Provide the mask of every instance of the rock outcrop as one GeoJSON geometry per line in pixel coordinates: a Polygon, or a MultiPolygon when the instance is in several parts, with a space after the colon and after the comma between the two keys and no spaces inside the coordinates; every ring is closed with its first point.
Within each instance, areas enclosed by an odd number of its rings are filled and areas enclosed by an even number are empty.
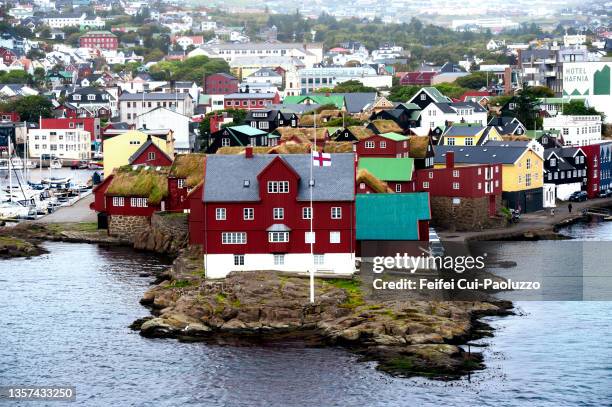
{"type": "MultiPolygon", "coordinates": [[[[397,301],[372,302],[364,298],[358,280],[333,279],[316,280],[316,303],[309,304],[308,279],[272,272],[252,272],[230,273],[223,281],[205,280],[196,262],[183,260],[183,264],[172,268],[165,277],[170,278],[146,292],[141,302],[153,309],[155,317],[135,326],[145,337],[174,337],[184,340],[201,340],[216,343],[246,344],[300,339],[313,344],[341,345],[369,359],[378,361],[380,369],[395,375],[423,375],[442,378],[454,377],[483,366],[481,355],[465,353],[457,344],[477,336],[475,320],[478,316],[509,313],[510,303],[397,301]]],[[[179,259],[195,255],[183,252],[179,259]]]]}

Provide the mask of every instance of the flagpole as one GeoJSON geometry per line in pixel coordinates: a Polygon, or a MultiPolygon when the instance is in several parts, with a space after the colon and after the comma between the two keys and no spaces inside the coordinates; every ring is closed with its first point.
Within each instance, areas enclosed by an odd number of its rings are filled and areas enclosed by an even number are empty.
{"type": "Polygon", "coordinates": [[[313,177],[314,155],[313,155],[316,150],[317,129],[316,126],[316,108],[314,111],[314,133],[313,148],[311,148],[310,167],[310,179],[309,183],[310,195],[310,248],[311,260],[310,283],[310,302],[315,303],[314,286],[315,263],[314,260],[314,250],[313,219],[314,217],[313,200],[314,178],[313,177]]]}

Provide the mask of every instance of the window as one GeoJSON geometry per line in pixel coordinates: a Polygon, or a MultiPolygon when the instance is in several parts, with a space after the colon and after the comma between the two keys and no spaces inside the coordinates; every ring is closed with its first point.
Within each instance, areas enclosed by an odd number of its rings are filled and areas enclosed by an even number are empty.
{"type": "Polygon", "coordinates": [[[90,93],[87,97],[89,101],[94,101],[96,97],[94,96],[96,95],[91,94],[90,93]]]}
{"type": "Polygon", "coordinates": [[[221,143],[222,146],[230,146],[230,142],[229,138],[222,138],[221,143]]]}
{"type": "MultiPolygon", "coordinates": [[[[73,96],[73,100],[76,101],[80,101],[81,99],[81,95],[75,94],[73,96]]],[[[129,104],[129,102],[127,103],[129,104]]],[[[129,107],[129,105],[127,106],[129,107]]]]}
{"type": "Polygon", "coordinates": [[[453,177],[458,178],[459,176],[459,170],[453,170],[453,177]]]}
{"type": "Polygon", "coordinates": [[[322,254],[315,254],[314,257],[314,265],[318,265],[320,266],[324,264],[324,255],[322,254]]]}
{"type": "Polygon", "coordinates": [[[312,207],[303,207],[302,210],[302,219],[311,219],[312,217],[312,207]]]}
{"type": "Polygon", "coordinates": [[[268,238],[270,243],[285,243],[289,242],[289,232],[269,232],[268,234],[268,238]]]}
{"type": "Polygon", "coordinates": [[[447,139],[447,145],[452,146],[456,145],[455,144],[455,139],[451,137],[447,139]]]}
{"type": "Polygon", "coordinates": [[[183,189],[181,188],[185,188],[185,182],[186,180],[181,178],[179,179],[177,179],[177,184],[178,188],[183,189]]]}
{"type": "Polygon", "coordinates": [[[274,265],[284,265],[284,254],[274,254],[273,257],[274,265]]]}
{"type": "Polygon", "coordinates": [[[267,188],[268,186],[268,193],[288,193],[289,191],[289,181],[268,181],[267,188]]]}
{"type": "Polygon", "coordinates": [[[365,144],[365,148],[370,149],[375,148],[375,142],[373,141],[366,141],[365,144]]]}
{"type": "MultiPolygon", "coordinates": [[[[531,174],[529,173],[525,175],[525,184],[527,187],[531,186],[531,174]]],[[[563,173],[562,174],[563,176],[563,173]]]]}
{"type": "Polygon", "coordinates": [[[226,220],[226,208],[216,208],[216,220],[226,220]]]}
{"type": "Polygon", "coordinates": [[[480,190],[482,189],[482,184],[479,182],[477,185],[477,189],[480,190]]]}
{"type": "Polygon", "coordinates": [[[474,141],[473,138],[469,137],[467,139],[466,137],[465,144],[467,146],[472,146],[474,145],[474,141]]]}
{"type": "Polygon", "coordinates": [[[556,158],[551,158],[550,161],[550,166],[552,167],[556,166],[556,160],[557,162],[556,158]]]}
{"type": "Polygon", "coordinates": [[[254,208],[244,208],[243,211],[243,219],[246,220],[253,220],[254,218],[254,208]]]}
{"type": "Polygon", "coordinates": [[[316,239],[315,232],[311,232],[307,231],[309,232],[305,232],[305,243],[309,244],[312,243],[314,244],[316,239]]]}
{"type": "Polygon", "coordinates": [[[433,171],[429,171],[428,173],[428,177],[429,179],[433,179],[434,174],[433,171]]]}
{"type": "Polygon", "coordinates": [[[247,240],[247,236],[246,232],[223,232],[222,235],[222,244],[246,244],[247,240]]]}
{"type": "Polygon", "coordinates": [[[425,101],[426,99],[426,94],[424,93],[420,95],[420,100],[425,101]]]}
{"type": "Polygon", "coordinates": [[[399,193],[402,192],[402,188],[401,184],[396,184],[395,187],[395,192],[399,193]]]}
{"type": "Polygon", "coordinates": [[[341,243],[340,242],[341,238],[340,237],[340,232],[338,231],[331,231],[330,234],[330,243],[335,244],[341,243]]]}
{"type": "Polygon", "coordinates": [[[459,190],[460,188],[460,184],[456,182],[455,181],[452,185],[452,188],[455,190],[459,190]]]}
{"type": "Polygon", "coordinates": [[[423,189],[429,189],[429,182],[423,182],[423,189]]]}
{"type": "Polygon", "coordinates": [[[331,218],[334,219],[340,219],[342,218],[342,214],[341,207],[332,207],[331,210],[331,218]]]}
{"type": "Polygon", "coordinates": [[[275,220],[279,220],[284,219],[284,208],[273,208],[273,219],[275,220]]]}
{"type": "Polygon", "coordinates": [[[113,198],[112,202],[113,206],[118,207],[123,207],[124,205],[124,197],[113,197],[113,198]]]}
{"type": "Polygon", "coordinates": [[[531,160],[529,157],[526,161],[526,169],[529,169],[527,170],[531,169],[531,160]]]}
{"type": "Polygon", "coordinates": [[[380,148],[385,149],[386,147],[386,143],[385,141],[381,141],[380,144],[380,148]]]}
{"type": "Polygon", "coordinates": [[[147,198],[131,198],[130,203],[131,206],[134,207],[146,207],[148,206],[148,202],[147,198]]]}
{"type": "Polygon", "coordinates": [[[149,162],[150,161],[157,159],[156,158],[156,153],[154,152],[148,152],[147,158],[149,162]]]}
{"type": "Polygon", "coordinates": [[[244,266],[244,255],[234,255],[234,265],[237,266],[244,266]]]}

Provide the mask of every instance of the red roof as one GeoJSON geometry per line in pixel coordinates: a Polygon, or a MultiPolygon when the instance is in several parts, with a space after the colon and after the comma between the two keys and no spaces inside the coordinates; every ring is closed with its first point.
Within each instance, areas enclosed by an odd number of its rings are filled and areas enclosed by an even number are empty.
{"type": "Polygon", "coordinates": [[[438,73],[436,72],[429,71],[427,72],[408,72],[403,76],[401,77],[400,82],[401,85],[431,85],[432,78],[438,73]]]}

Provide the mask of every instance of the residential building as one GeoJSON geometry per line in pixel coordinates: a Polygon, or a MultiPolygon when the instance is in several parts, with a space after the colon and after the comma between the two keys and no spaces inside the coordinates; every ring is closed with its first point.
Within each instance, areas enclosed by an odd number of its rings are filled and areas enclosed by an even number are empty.
{"type": "Polygon", "coordinates": [[[232,271],[263,269],[290,272],[307,272],[314,260],[311,254],[311,241],[313,245],[315,271],[348,275],[354,273],[355,235],[354,159],[352,154],[331,154],[332,166],[316,167],[310,176],[312,155],[308,154],[282,155],[254,155],[248,148],[245,155],[207,155],[205,177],[201,207],[190,210],[193,218],[203,217],[203,229],[197,232],[204,251],[204,265],[208,278],[222,278],[232,271]],[[202,215],[193,214],[202,210],[202,215]]]}
{"type": "Polygon", "coordinates": [[[106,50],[115,50],[119,47],[119,42],[118,37],[114,34],[108,31],[90,31],[82,35],[79,39],[79,44],[81,48],[97,49],[106,50]]]}
{"type": "Polygon", "coordinates": [[[47,130],[59,129],[66,130],[74,130],[72,129],[84,130],[91,135],[90,142],[92,143],[97,141],[100,142],[101,140],[100,118],[84,117],[65,117],[63,118],[41,118],[39,121],[39,128],[47,130]]]}
{"type": "Polygon", "coordinates": [[[259,110],[249,110],[245,118],[245,123],[252,127],[268,132],[271,132],[281,126],[298,127],[299,117],[294,113],[276,109],[263,109],[259,110]]]}
{"type": "Polygon", "coordinates": [[[109,118],[114,116],[117,109],[117,103],[115,97],[105,90],[92,87],[85,87],[81,88],[77,88],[74,92],[69,94],[66,98],[66,102],[76,108],[78,116],[105,118],[109,118]]]}
{"type": "Polygon", "coordinates": [[[466,123],[454,123],[443,133],[438,143],[441,145],[450,145],[467,146],[480,145],[490,140],[498,141],[502,141],[503,139],[494,126],[490,126],[478,124],[466,123]]]}
{"type": "Polygon", "coordinates": [[[368,66],[365,67],[334,67],[306,68],[298,71],[298,76],[301,87],[301,94],[304,95],[322,88],[332,88],[338,84],[352,80],[360,81],[364,86],[376,88],[388,88],[392,86],[392,75],[379,75],[376,70],[368,66]]]}
{"type": "Polygon", "coordinates": [[[253,110],[265,108],[271,105],[280,103],[280,97],[278,93],[252,93],[246,92],[244,93],[240,93],[226,94],[224,100],[224,105],[225,109],[253,110]]]}
{"type": "Polygon", "coordinates": [[[322,44],[290,43],[258,43],[254,42],[238,43],[227,43],[209,44],[201,46],[199,50],[204,55],[214,58],[220,58],[224,59],[228,62],[232,62],[234,59],[246,56],[253,57],[288,57],[295,58],[303,62],[307,66],[312,66],[323,61],[323,49],[322,44]]]}
{"type": "Polygon", "coordinates": [[[174,148],[176,153],[188,153],[194,150],[195,138],[195,134],[190,133],[190,126],[191,118],[185,115],[166,107],[157,107],[137,116],[135,122],[136,129],[157,130],[164,130],[172,132],[174,139],[174,148]]]}
{"type": "Polygon", "coordinates": [[[204,93],[210,95],[217,95],[221,94],[223,95],[237,93],[239,88],[239,80],[233,76],[229,74],[223,73],[216,73],[206,76],[204,79],[204,93]]]}
{"type": "Polygon", "coordinates": [[[587,182],[587,171],[586,156],[580,148],[574,147],[558,147],[556,148],[549,148],[544,150],[544,207],[552,207],[556,206],[556,200],[567,201],[572,193],[586,188],[587,182]]]}
{"type": "MultiPolygon", "coordinates": [[[[413,176],[414,170],[414,160],[408,157],[402,158],[389,158],[367,157],[360,157],[358,160],[358,170],[364,169],[380,180],[385,182],[395,193],[415,192],[415,181],[413,176]]],[[[355,187],[357,192],[365,193],[366,189],[364,184],[361,183],[355,187]]]]}
{"type": "Polygon", "coordinates": [[[128,165],[144,165],[154,167],[167,167],[173,164],[173,158],[168,155],[159,145],[153,142],[153,136],[149,135],[146,142],[142,144],[138,150],[128,158],[128,165]]]}
{"type": "Polygon", "coordinates": [[[437,88],[433,87],[424,87],[417,92],[411,99],[406,102],[408,104],[412,103],[419,107],[421,110],[425,108],[432,103],[449,103],[453,101],[441,93],[437,88]]]}
{"type": "Polygon", "coordinates": [[[446,154],[450,152],[454,153],[454,166],[476,165],[493,165],[502,164],[502,205],[508,208],[516,209],[522,212],[533,212],[543,209],[543,175],[544,171],[542,155],[527,146],[500,146],[491,145],[473,146],[445,146],[437,145],[435,149],[435,168],[443,168],[446,164],[446,154]]]}
{"type": "Polygon", "coordinates": [[[602,126],[601,115],[578,116],[558,115],[554,117],[545,117],[543,120],[543,131],[558,131],[564,146],[584,146],[594,144],[601,142],[602,126]]]}
{"type": "Polygon", "coordinates": [[[375,134],[359,140],[355,143],[355,149],[357,157],[404,158],[409,156],[409,137],[395,133],[386,133],[382,134],[375,134]]]}
{"type": "Polygon", "coordinates": [[[480,125],[486,125],[487,121],[487,109],[477,103],[471,102],[454,102],[452,103],[431,103],[424,108],[421,113],[421,126],[413,130],[417,135],[426,135],[432,130],[438,127],[445,128],[454,123],[470,123],[480,125]]]}
{"type": "Polygon", "coordinates": [[[607,141],[600,144],[600,175],[599,179],[600,183],[600,191],[612,190],[612,142],[607,141]]]}
{"type": "Polygon", "coordinates": [[[43,155],[55,156],[64,160],[87,160],[91,158],[91,136],[89,132],[82,129],[28,129],[28,150],[30,158],[39,158],[43,155]]]}
{"type": "Polygon", "coordinates": [[[104,172],[107,176],[112,173],[114,169],[127,165],[136,152],[140,150],[142,146],[150,141],[162,150],[168,157],[174,157],[173,133],[169,131],[164,135],[156,136],[144,133],[145,132],[134,130],[119,130],[117,135],[109,136],[103,140],[104,162],[104,172]]]}
{"type": "Polygon", "coordinates": [[[201,199],[202,193],[201,189],[203,181],[206,156],[203,154],[190,153],[192,154],[180,154],[176,156],[171,166],[168,176],[168,189],[169,193],[166,210],[171,211],[188,211],[190,207],[189,195],[199,188],[201,188],[197,199],[201,204],[201,199]]]}
{"type": "Polygon", "coordinates": [[[120,120],[129,124],[136,124],[138,116],[160,107],[169,109],[185,116],[191,117],[194,113],[194,105],[193,100],[190,94],[178,92],[173,93],[157,92],[149,93],[124,93],[119,96],[119,104],[120,120]]]}
{"type": "Polygon", "coordinates": [[[400,79],[400,85],[405,86],[431,86],[433,77],[439,73],[437,72],[428,71],[428,72],[417,71],[415,72],[406,72],[400,79]]]}
{"type": "Polygon", "coordinates": [[[453,150],[446,153],[443,167],[424,169],[415,171],[416,185],[416,190],[430,193],[432,219],[434,225],[456,230],[474,230],[499,224],[499,219],[495,219],[501,208],[502,184],[502,175],[503,169],[501,164],[476,164],[455,166],[453,150]]]}
{"type": "Polygon", "coordinates": [[[225,127],[210,135],[210,142],[209,146],[206,150],[207,153],[212,154],[216,153],[218,149],[222,147],[253,146],[270,146],[268,134],[269,132],[257,129],[249,125],[241,125],[239,126],[225,127]]]}

